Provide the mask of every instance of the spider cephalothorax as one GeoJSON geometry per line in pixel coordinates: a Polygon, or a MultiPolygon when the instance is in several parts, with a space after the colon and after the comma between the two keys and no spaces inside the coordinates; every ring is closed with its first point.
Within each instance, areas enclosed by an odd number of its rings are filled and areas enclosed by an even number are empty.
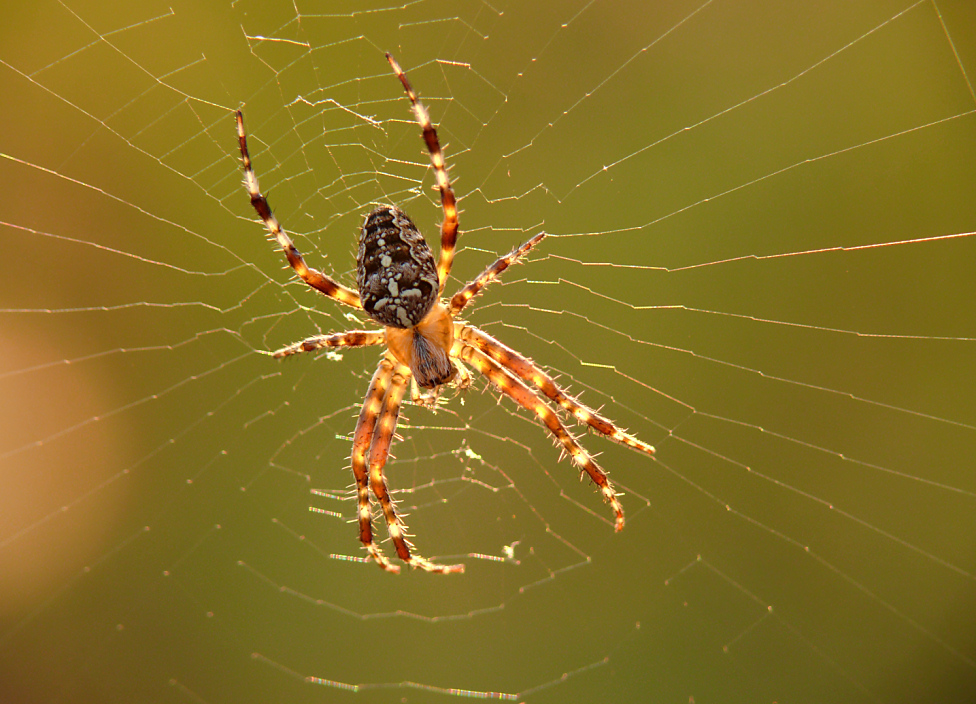
{"type": "Polygon", "coordinates": [[[542,368],[479,329],[454,319],[479,292],[544,238],[541,232],[499,259],[445,302],[440,299],[452,264],[458,230],[457,205],[435,129],[400,66],[389,54],[385,55],[407,93],[431,158],[444,212],[439,259],[435,267],[433,254],[418,229],[404,212],[392,205],[381,205],[367,215],[361,232],[357,262],[357,292],[308,266],[271,211],[252,168],[241,110],[236,113],[238,139],[250,201],[297,274],[305,283],[337,301],[365,312],[371,319],[384,326],[382,330],[355,330],[311,337],[271,353],[276,359],[327,348],[385,345],[386,349],[370,382],[354,433],[351,463],[356,483],[360,538],[370,557],[385,570],[399,572],[373,541],[371,495],[379,502],[399,558],[413,567],[444,573],[463,571],[463,565],[441,565],[419,557],[406,537],[383,474],[398,420],[400,406],[411,377],[421,387],[434,390],[462,376],[466,384],[470,377],[459,365],[462,360],[484,375],[497,390],[537,416],[574,462],[594,482],[615,513],[615,530],[624,528],[624,512],[604,471],[579,443],[544,398],[585,425],[615,441],[652,456],[654,448],[629,434],[561,389],[542,368]]]}

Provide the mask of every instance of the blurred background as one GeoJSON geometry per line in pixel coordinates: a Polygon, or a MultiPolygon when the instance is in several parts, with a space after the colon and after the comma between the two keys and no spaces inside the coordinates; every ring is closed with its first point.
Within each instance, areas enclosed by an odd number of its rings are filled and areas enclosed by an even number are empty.
{"type": "Polygon", "coordinates": [[[0,39],[0,443],[0,694],[2,702],[440,702],[469,697],[538,702],[964,702],[976,694],[976,402],[973,262],[976,258],[976,9],[950,0],[790,3],[700,1],[527,3],[96,2],[70,0],[9,6],[0,39]],[[354,286],[357,228],[373,203],[400,204],[434,243],[441,213],[423,141],[383,51],[395,53],[436,122],[462,208],[460,245],[448,293],[539,230],[551,236],[466,311],[469,320],[543,365],[586,402],[658,449],[654,459],[577,430],[622,492],[628,526],[615,535],[609,510],[534,420],[479,382],[465,393],[449,390],[437,411],[406,405],[387,475],[422,555],[466,564],[464,575],[386,574],[361,559],[348,465],[351,431],[378,355],[374,348],[275,361],[259,353],[317,333],[365,327],[362,318],[298,283],[251,210],[242,180],[232,111],[243,106],[256,171],[276,213],[310,263],[354,286]]]}

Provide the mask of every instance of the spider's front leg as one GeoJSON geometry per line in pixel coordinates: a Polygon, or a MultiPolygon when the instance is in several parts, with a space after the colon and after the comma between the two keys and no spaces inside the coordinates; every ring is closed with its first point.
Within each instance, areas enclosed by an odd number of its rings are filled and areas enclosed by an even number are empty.
{"type": "Polygon", "coordinates": [[[366,461],[374,436],[377,420],[383,407],[383,403],[393,374],[395,364],[388,356],[382,359],[373,376],[366,394],[355,430],[351,458],[351,463],[357,489],[357,507],[361,541],[374,561],[383,569],[395,573],[399,573],[399,567],[390,563],[378,546],[373,542],[372,527],[372,517],[369,490],[369,475],[366,461]]]}
{"type": "MultiPolygon", "coordinates": [[[[432,562],[411,552],[412,545],[406,539],[402,520],[398,516],[383,473],[396,427],[401,404],[408,382],[409,372],[405,366],[397,364],[389,354],[381,363],[381,370],[388,365],[389,371],[382,374],[390,381],[380,411],[376,402],[380,389],[376,389],[372,396],[368,393],[360,420],[365,416],[376,425],[369,449],[369,486],[383,509],[391,539],[395,546],[399,558],[412,567],[445,574],[464,571],[464,564],[443,565],[432,562]],[[376,421],[377,410],[380,416],[376,421]]],[[[361,538],[371,554],[381,567],[389,571],[397,571],[382,555],[372,541],[371,535],[364,532],[362,498],[360,498],[360,516],[361,538]]],[[[362,496],[362,463],[357,473],[357,460],[353,459],[353,468],[359,492],[362,496]]],[[[363,450],[358,426],[354,444],[354,457],[363,450]]],[[[367,497],[366,511],[370,510],[367,497]]],[[[364,458],[360,454],[359,463],[364,458]]]]}
{"type": "Polygon", "coordinates": [[[464,344],[476,348],[492,359],[516,377],[532,385],[547,397],[572,414],[578,422],[585,424],[610,439],[651,456],[655,455],[655,448],[617,427],[615,423],[585,405],[559,387],[549,375],[530,360],[474,326],[459,324],[455,325],[455,335],[464,344]]]}
{"type": "Polygon", "coordinates": [[[461,341],[459,351],[461,359],[469,363],[490,381],[495,388],[510,398],[523,408],[535,414],[562,446],[575,464],[590,477],[614,512],[614,527],[617,532],[624,528],[624,513],[615,491],[605,472],[571,434],[553,410],[527,385],[482,351],[461,341]]]}

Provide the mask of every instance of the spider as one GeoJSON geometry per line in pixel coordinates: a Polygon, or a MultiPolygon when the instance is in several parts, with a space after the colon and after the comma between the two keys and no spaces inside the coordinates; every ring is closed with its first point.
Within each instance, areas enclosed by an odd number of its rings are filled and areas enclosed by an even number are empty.
{"type": "MultiPolygon", "coordinates": [[[[432,163],[443,212],[440,255],[436,265],[432,251],[411,219],[395,205],[380,205],[367,214],[360,234],[357,261],[357,292],[309,266],[273,214],[252,167],[241,110],[236,111],[237,131],[244,172],[244,183],[252,205],[298,276],[309,286],[343,304],[362,311],[383,328],[317,335],[266,354],[278,359],[321,349],[386,345],[386,349],[369,384],[354,433],[350,462],[357,491],[359,536],[370,558],[386,571],[400,572],[373,539],[371,493],[381,506],[398,558],[413,568],[440,573],[464,572],[464,565],[437,564],[418,555],[408,538],[383,474],[407,386],[411,381],[434,394],[446,383],[465,388],[472,380],[462,361],[481,373],[498,391],[537,416],[583,473],[590,477],[614,512],[616,532],[624,527],[624,512],[608,476],[565,426],[545,398],[600,434],[650,456],[656,450],[650,445],[633,437],[559,387],[551,376],[528,359],[481,330],[456,318],[471,300],[546,237],[541,232],[497,260],[445,302],[441,297],[452,266],[459,226],[457,204],[435,128],[406,75],[390,53],[385,57],[405,90],[432,163]]],[[[430,403],[431,397],[421,396],[414,386],[414,403],[430,403]]]]}

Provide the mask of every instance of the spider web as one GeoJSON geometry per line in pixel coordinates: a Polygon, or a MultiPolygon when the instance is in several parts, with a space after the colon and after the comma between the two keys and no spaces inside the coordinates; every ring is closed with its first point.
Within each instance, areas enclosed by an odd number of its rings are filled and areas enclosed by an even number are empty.
{"type": "Polygon", "coordinates": [[[976,692],[976,524],[973,279],[976,220],[976,17],[969,5],[938,0],[774,5],[753,2],[403,3],[86,3],[73,0],[10,8],[0,44],[3,266],[0,546],[0,697],[5,701],[436,701],[464,697],[533,701],[962,701],[976,692]],[[461,237],[449,292],[540,229],[551,236],[472,305],[468,319],[557,374],[562,384],[658,450],[653,460],[589,434],[581,436],[622,492],[628,527],[614,535],[609,511],[533,420],[479,382],[466,393],[447,392],[436,412],[407,405],[387,474],[422,555],[466,562],[465,575],[385,574],[361,560],[347,470],[351,430],[378,352],[369,348],[275,362],[258,353],[317,333],[362,327],[361,319],[304,287],[266,240],[243,191],[232,110],[243,104],[256,171],[276,213],[310,263],[352,285],[356,231],[371,202],[399,203],[429,236],[441,218],[428,159],[384,50],[395,52],[437,123],[461,202],[461,237]]]}

